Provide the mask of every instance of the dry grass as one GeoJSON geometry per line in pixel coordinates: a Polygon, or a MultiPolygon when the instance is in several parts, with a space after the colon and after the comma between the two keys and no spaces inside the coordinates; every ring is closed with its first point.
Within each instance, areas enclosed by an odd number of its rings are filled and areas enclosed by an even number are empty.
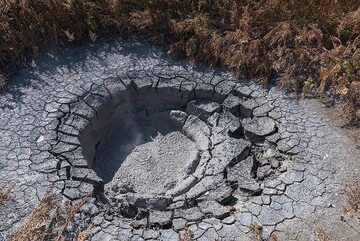
{"type": "Polygon", "coordinates": [[[262,225],[258,223],[255,221],[254,220],[251,224],[250,229],[251,230],[250,233],[251,236],[254,241],[260,241],[264,240],[262,238],[263,229],[262,225]]]}
{"type": "Polygon", "coordinates": [[[84,230],[79,233],[76,240],[79,241],[84,241],[89,237],[91,229],[93,228],[93,225],[92,224],[90,225],[84,230]]]}
{"type": "Polygon", "coordinates": [[[318,241],[331,241],[330,235],[322,228],[317,228],[316,232],[316,236],[318,241]]]}
{"type": "Polygon", "coordinates": [[[38,205],[32,212],[23,225],[10,237],[10,241],[25,240],[44,240],[50,233],[52,219],[55,215],[55,211],[57,207],[59,201],[58,197],[52,195],[48,195],[40,201],[38,205]]]}
{"type": "Polygon", "coordinates": [[[344,190],[345,194],[347,198],[347,202],[344,209],[346,216],[351,217],[356,213],[360,211],[360,175],[354,177],[352,182],[345,185],[344,190]]]}
{"type": "Polygon", "coordinates": [[[272,234],[270,237],[270,241],[280,241],[276,234],[272,234]]]}
{"type": "Polygon", "coordinates": [[[358,129],[354,131],[354,135],[357,143],[359,143],[358,146],[360,147],[360,129],[358,129]]]}
{"type": "MultiPolygon", "coordinates": [[[[9,241],[27,241],[50,240],[63,241],[68,240],[65,232],[69,225],[74,219],[76,214],[79,210],[87,201],[86,199],[82,199],[74,203],[75,204],[67,203],[63,204],[59,196],[48,193],[38,204],[27,218],[22,226],[15,232],[10,237],[9,241]]],[[[87,239],[91,228],[91,224],[88,228],[82,231],[78,232],[77,240],[82,241],[87,239]]]]}
{"type": "Polygon", "coordinates": [[[0,212],[1,210],[1,209],[4,204],[4,202],[10,199],[11,199],[10,192],[13,187],[13,183],[8,183],[8,184],[4,186],[0,186],[0,212]]]}
{"type": "Polygon", "coordinates": [[[4,202],[9,199],[9,197],[8,193],[3,191],[4,190],[0,190],[0,208],[4,202]]]}
{"type": "Polygon", "coordinates": [[[183,236],[181,237],[181,241],[189,241],[194,240],[193,234],[192,233],[188,227],[189,226],[185,226],[183,236]]]}
{"type": "Polygon", "coordinates": [[[360,115],[360,79],[360,8],[358,0],[306,0],[302,1],[292,0],[216,0],[212,1],[196,0],[160,0],[156,1],[130,0],[3,0],[0,7],[0,32],[5,34],[0,35],[0,67],[4,73],[12,66],[21,66],[25,56],[35,55],[42,50],[47,43],[73,43],[89,38],[94,40],[103,29],[108,30],[112,33],[136,33],[149,39],[166,44],[170,54],[181,57],[186,57],[192,61],[224,67],[252,78],[256,78],[265,85],[274,79],[279,86],[303,95],[319,97],[328,96],[340,100],[350,123],[359,125],[360,115]]]}

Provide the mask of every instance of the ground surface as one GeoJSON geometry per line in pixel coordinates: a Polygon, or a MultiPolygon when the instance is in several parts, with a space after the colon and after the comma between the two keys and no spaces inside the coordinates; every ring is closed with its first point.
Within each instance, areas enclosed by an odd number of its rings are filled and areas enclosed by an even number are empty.
{"type": "MultiPolygon", "coordinates": [[[[4,88],[0,101],[0,179],[3,184],[13,182],[12,199],[6,202],[0,213],[0,240],[5,239],[17,228],[50,186],[67,198],[75,200],[105,184],[105,192],[96,193],[99,199],[108,199],[107,205],[94,199],[86,205],[77,220],[81,225],[94,224],[91,236],[94,240],[137,240],[146,239],[177,240],[189,233],[197,240],[253,240],[257,234],[267,239],[273,234],[280,240],[317,240],[320,232],[325,231],[332,240],[359,240],[360,223],[355,219],[345,219],[341,217],[346,197],[341,194],[342,183],[349,182],[360,170],[360,151],[352,140],[340,129],[327,120],[322,108],[316,102],[306,101],[300,102],[273,88],[265,90],[250,81],[239,80],[226,73],[213,73],[209,70],[193,70],[184,63],[169,61],[158,49],[148,46],[126,44],[121,47],[111,42],[68,50],[64,53],[42,57],[27,68],[4,88]],[[123,94],[130,93],[146,97],[146,93],[156,93],[160,96],[176,95],[173,90],[183,93],[178,103],[157,111],[179,111],[169,116],[181,123],[180,127],[171,128],[163,135],[159,135],[142,142],[127,150],[127,157],[122,150],[114,152],[124,141],[114,133],[102,143],[88,137],[89,125],[100,119],[99,103],[117,100],[121,103],[123,94]],[[158,173],[160,180],[175,182],[174,186],[168,185],[155,194],[146,188],[146,177],[141,176],[141,172],[147,173],[142,163],[129,182],[140,190],[128,189],[115,181],[125,176],[123,172],[131,170],[131,163],[150,156],[150,161],[169,159],[168,152],[172,141],[178,144],[174,150],[174,164],[177,176],[158,173]],[[95,154],[104,160],[118,152],[124,164],[118,171],[112,168],[113,184],[104,177],[108,170],[103,170],[90,161],[95,154]],[[186,148],[184,154],[194,168],[187,169],[180,165],[179,149],[186,148]],[[164,154],[153,157],[154,148],[167,147],[164,154]],[[108,154],[104,149],[112,143],[111,139],[120,140],[108,154]],[[201,157],[197,163],[191,154],[196,149],[201,157]]],[[[120,115],[119,121],[128,115],[120,115]]]]}

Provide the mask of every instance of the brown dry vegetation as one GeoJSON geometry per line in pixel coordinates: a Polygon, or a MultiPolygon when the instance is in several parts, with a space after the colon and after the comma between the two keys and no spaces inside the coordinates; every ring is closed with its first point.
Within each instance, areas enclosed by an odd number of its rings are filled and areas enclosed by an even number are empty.
{"type": "Polygon", "coordinates": [[[7,183],[9,184],[2,186],[1,184],[0,189],[0,211],[4,204],[4,202],[10,199],[11,199],[10,192],[13,187],[13,183],[7,183]]]}
{"type": "Polygon", "coordinates": [[[252,239],[252,240],[256,241],[260,241],[263,240],[262,237],[263,229],[262,225],[258,223],[255,221],[253,221],[250,226],[250,235],[252,239]]]}
{"type": "Polygon", "coordinates": [[[66,234],[66,230],[75,217],[75,215],[79,210],[87,201],[86,199],[82,199],[72,204],[68,203],[63,204],[60,197],[52,194],[48,193],[38,204],[27,218],[22,226],[17,231],[13,233],[9,239],[9,241],[27,241],[50,240],[62,241],[69,240],[76,240],[81,241],[86,240],[87,237],[91,228],[91,225],[86,229],[77,233],[76,238],[72,237],[69,239],[66,234]]]}
{"type": "Polygon", "coordinates": [[[344,186],[344,191],[347,198],[347,200],[346,204],[344,208],[345,215],[348,217],[351,217],[356,213],[360,211],[360,175],[358,175],[354,177],[352,182],[348,183],[344,186]]]}
{"type": "Polygon", "coordinates": [[[8,193],[3,191],[4,190],[0,190],[0,209],[1,207],[5,201],[9,199],[9,197],[8,193]]]}
{"type": "Polygon", "coordinates": [[[183,234],[182,238],[181,236],[181,241],[189,241],[194,240],[193,235],[192,233],[188,227],[189,226],[185,226],[183,234]]]}
{"type": "Polygon", "coordinates": [[[351,124],[360,124],[360,49],[360,0],[354,0],[236,0],[160,0],[154,1],[140,0],[3,0],[0,7],[0,68],[5,74],[9,67],[20,66],[24,61],[24,56],[36,55],[49,43],[77,42],[87,38],[94,40],[103,29],[116,34],[135,33],[167,46],[169,54],[212,65],[224,67],[252,78],[257,78],[263,85],[274,79],[279,86],[306,96],[329,97],[340,101],[342,109],[351,124]]]}
{"type": "Polygon", "coordinates": [[[332,240],[330,236],[323,228],[319,227],[320,228],[317,228],[316,232],[316,236],[318,241],[330,241],[332,240]]]}

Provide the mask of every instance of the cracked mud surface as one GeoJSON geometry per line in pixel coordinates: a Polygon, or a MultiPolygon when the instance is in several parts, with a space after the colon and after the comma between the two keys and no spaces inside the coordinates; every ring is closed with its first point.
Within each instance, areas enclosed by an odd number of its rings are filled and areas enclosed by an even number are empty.
{"type": "Polygon", "coordinates": [[[240,80],[227,73],[193,69],[185,63],[170,61],[157,49],[146,45],[125,45],[121,47],[111,43],[102,44],[69,50],[54,57],[43,57],[34,69],[25,69],[4,90],[0,102],[0,177],[1,183],[14,182],[13,199],[6,202],[0,214],[0,240],[5,239],[17,227],[38,201],[49,186],[70,200],[76,200],[93,192],[92,202],[84,206],[76,222],[82,227],[94,223],[91,235],[93,240],[180,240],[187,226],[196,240],[253,240],[256,227],[262,227],[261,235],[266,240],[273,233],[281,240],[316,240],[316,230],[320,227],[330,232],[334,240],[358,240],[360,225],[356,220],[349,225],[340,220],[344,198],[341,192],[342,183],[360,170],[360,152],[352,141],[324,118],[320,107],[309,101],[299,102],[275,88],[265,89],[250,81],[240,80]]]}

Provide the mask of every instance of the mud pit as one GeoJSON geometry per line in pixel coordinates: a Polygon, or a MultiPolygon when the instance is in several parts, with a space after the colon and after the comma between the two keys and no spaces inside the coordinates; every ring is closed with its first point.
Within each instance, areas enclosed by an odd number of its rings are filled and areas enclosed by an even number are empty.
{"type": "MultiPolygon", "coordinates": [[[[247,88],[234,89],[236,83],[228,80],[218,93],[212,84],[203,84],[195,89],[179,88],[175,78],[164,86],[155,86],[151,79],[144,79],[139,86],[130,78],[124,88],[113,93],[108,88],[100,100],[90,95],[77,102],[70,105],[57,132],[61,143],[72,143],[68,139],[75,134],[67,131],[76,119],[79,125],[79,118],[86,121],[79,129],[79,141],[81,152],[95,180],[88,181],[93,184],[93,192],[103,203],[108,203],[125,218],[137,220],[147,219],[146,223],[133,223],[134,227],[138,228],[147,226],[170,227],[178,212],[190,212],[193,216],[192,221],[199,221],[205,218],[214,217],[223,219],[229,216],[233,205],[239,200],[245,200],[252,196],[262,195],[264,180],[287,171],[282,165],[283,161],[291,162],[291,156],[277,148],[278,123],[267,114],[272,109],[264,103],[254,112],[259,105],[247,88]]],[[[139,71],[144,76],[150,77],[150,73],[139,71]]]]}
{"type": "Polygon", "coordinates": [[[190,235],[194,240],[255,240],[261,237],[266,241],[273,234],[280,240],[315,240],[320,227],[335,239],[358,240],[359,222],[351,221],[352,228],[342,220],[342,206],[346,198],[341,192],[342,182],[360,170],[359,151],[343,131],[329,122],[314,103],[300,102],[274,87],[264,89],[252,81],[239,78],[226,72],[192,68],[186,63],[167,60],[159,49],[135,44],[123,45],[100,43],[39,60],[35,69],[26,69],[3,89],[5,94],[0,99],[0,186],[11,182],[15,184],[10,193],[13,198],[5,202],[0,209],[0,240],[5,240],[25,219],[49,187],[66,200],[75,201],[90,196],[90,202],[83,206],[66,232],[76,240],[77,228],[83,230],[92,225],[89,236],[93,240],[180,240],[190,235]]]}

